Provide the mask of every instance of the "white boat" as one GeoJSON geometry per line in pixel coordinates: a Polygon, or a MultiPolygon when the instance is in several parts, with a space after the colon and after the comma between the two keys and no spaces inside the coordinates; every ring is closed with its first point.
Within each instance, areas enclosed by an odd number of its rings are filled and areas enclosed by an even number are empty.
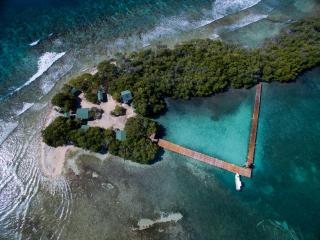
{"type": "Polygon", "coordinates": [[[240,176],[237,172],[235,176],[235,181],[236,189],[237,191],[241,191],[242,185],[241,178],[240,180],[240,176]]]}

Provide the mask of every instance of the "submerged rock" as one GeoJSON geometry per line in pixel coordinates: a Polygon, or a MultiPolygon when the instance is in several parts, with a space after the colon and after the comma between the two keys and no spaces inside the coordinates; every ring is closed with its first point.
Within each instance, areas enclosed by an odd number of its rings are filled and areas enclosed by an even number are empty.
{"type": "Polygon", "coordinates": [[[138,226],[138,228],[134,228],[133,230],[139,230],[139,231],[147,229],[158,223],[177,222],[183,218],[183,215],[180,213],[171,213],[167,214],[162,212],[160,218],[156,219],[157,220],[145,219],[140,219],[137,224],[138,226]]]}

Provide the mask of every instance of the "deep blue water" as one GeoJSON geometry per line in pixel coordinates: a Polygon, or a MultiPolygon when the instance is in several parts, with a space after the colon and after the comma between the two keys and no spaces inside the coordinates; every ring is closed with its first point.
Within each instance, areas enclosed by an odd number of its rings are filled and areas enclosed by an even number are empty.
{"type": "MultiPolygon", "coordinates": [[[[1,10],[0,23],[2,30],[0,34],[0,70],[1,74],[0,81],[0,97],[5,96],[9,92],[21,85],[31,77],[37,71],[37,62],[39,58],[44,52],[53,51],[68,51],[69,55],[81,55],[86,51],[81,52],[82,48],[86,48],[91,44],[95,45],[95,51],[102,50],[101,55],[106,56],[108,48],[106,45],[118,38],[128,37],[129,35],[145,33],[166,17],[174,16],[184,11],[188,11],[188,15],[192,14],[193,9],[210,8],[212,3],[209,1],[200,1],[196,3],[192,1],[149,1],[145,0],[133,1],[120,1],[116,0],[106,1],[102,0],[94,1],[79,1],[75,0],[61,1],[54,0],[50,1],[37,1],[8,1],[2,2],[1,10]],[[40,39],[39,45],[30,48],[29,44],[40,39]]],[[[194,19],[204,14],[195,12],[194,19]]],[[[88,49],[87,53],[92,54],[94,50],[88,49]]],[[[171,25],[179,24],[179,18],[176,23],[174,21],[171,25]]],[[[97,63],[93,56],[91,62],[97,63]]],[[[169,22],[168,28],[172,28],[169,22]]]]}
{"type": "MultiPolygon", "coordinates": [[[[141,166],[117,159],[99,160],[92,156],[86,156],[77,161],[80,177],[71,173],[67,176],[49,180],[41,174],[38,163],[41,154],[40,143],[40,133],[46,119],[49,99],[65,80],[96,65],[100,60],[114,56],[118,51],[127,52],[159,43],[172,44],[192,38],[214,38],[219,35],[221,39],[248,47],[257,47],[262,44],[265,38],[276,35],[288,21],[312,15],[320,15],[319,1],[313,0],[233,0],[199,0],[160,0],[154,1],[94,0],[2,0],[0,4],[0,226],[0,239],[201,239],[250,239],[319,239],[319,204],[320,200],[319,161],[320,113],[319,108],[320,72],[318,68],[304,74],[294,84],[264,84],[254,175],[253,179],[243,179],[245,183],[244,191],[239,193],[234,190],[234,175],[166,151],[163,160],[151,166],[141,166]],[[157,219],[163,213],[178,213],[184,217],[176,223],[158,224],[147,230],[138,232],[133,230],[140,218],[157,219]]],[[[166,128],[166,138],[178,143],[241,165],[246,155],[254,89],[228,92],[204,99],[199,98],[188,101],[168,100],[169,112],[158,119],[166,128]]],[[[77,168],[71,160],[69,168],[76,172],[77,168]]]]}

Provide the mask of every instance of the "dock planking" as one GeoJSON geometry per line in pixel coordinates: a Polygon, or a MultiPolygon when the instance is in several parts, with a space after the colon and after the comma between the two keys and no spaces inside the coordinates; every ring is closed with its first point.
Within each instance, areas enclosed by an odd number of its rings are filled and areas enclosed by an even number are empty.
{"type": "Polygon", "coordinates": [[[224,161],[216,158],[212,157],[206,155],[192,150],[181,146],[159,138],[158,145],[163,148],[180,154],[197,160],[216,167],[229,171],[229,172],[238,173],[243,176],[248,177],[250,178],[252,169],[248,168],[241,167],[224,161]]]}
{"type": "Polygon", "coordinates": [[[247,158],[246,165],[247,167],[251,167],[252,166],[254,162],[254,158],[256,143],[257,133],[259,117],[260,109],[261,97],[262,89],[262,85],[263,84],[259,83],[256,88],[255,102],[253,114],[252,119],[252,123],[251,127],[249,144],[247,158]]]}
{"type": "Polygon", "coordinates": [[[159,146],[167,150],[178,153],[185,156],[189,157],[213,166],[226,170],[230,172],[237,173],[242,176],[246,177],[251,178],[252,174],[252,166],[254,161],[254,157],[256,142],[257,133],[259,116],[261,99],[262,85],[263,84],[259,83],[256,88],[255,102],[254,107],[250,135],[246,167],[241,167],[237,165],[206,155],[173,143],[166,140],[160,139],[155,139],[153,134],[150,138],[154,141],[156,141],[159,146]]]}

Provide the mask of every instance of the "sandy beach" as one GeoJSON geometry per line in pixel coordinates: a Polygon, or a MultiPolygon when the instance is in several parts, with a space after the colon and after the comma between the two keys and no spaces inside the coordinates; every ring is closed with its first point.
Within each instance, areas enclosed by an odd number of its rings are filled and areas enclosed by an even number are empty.
{"type": "MultiPolygon", "coordinates": [[[[69,149],[72,149],[73,146],[66,146],[55,148],[51,147],[47,145],[43,142],[41,140],[41,156],[39,162],[40,168],[43,174],[47,177],[53,178],[58,176],[62,173],[64,165],[65,160],[65,156],[69,149]]],[[[54,119],[60,115],[57,111],[55,111],[53,107],[52,107],[48,114],[46,118],[44,127],[48,126],[54,119]]]]}

